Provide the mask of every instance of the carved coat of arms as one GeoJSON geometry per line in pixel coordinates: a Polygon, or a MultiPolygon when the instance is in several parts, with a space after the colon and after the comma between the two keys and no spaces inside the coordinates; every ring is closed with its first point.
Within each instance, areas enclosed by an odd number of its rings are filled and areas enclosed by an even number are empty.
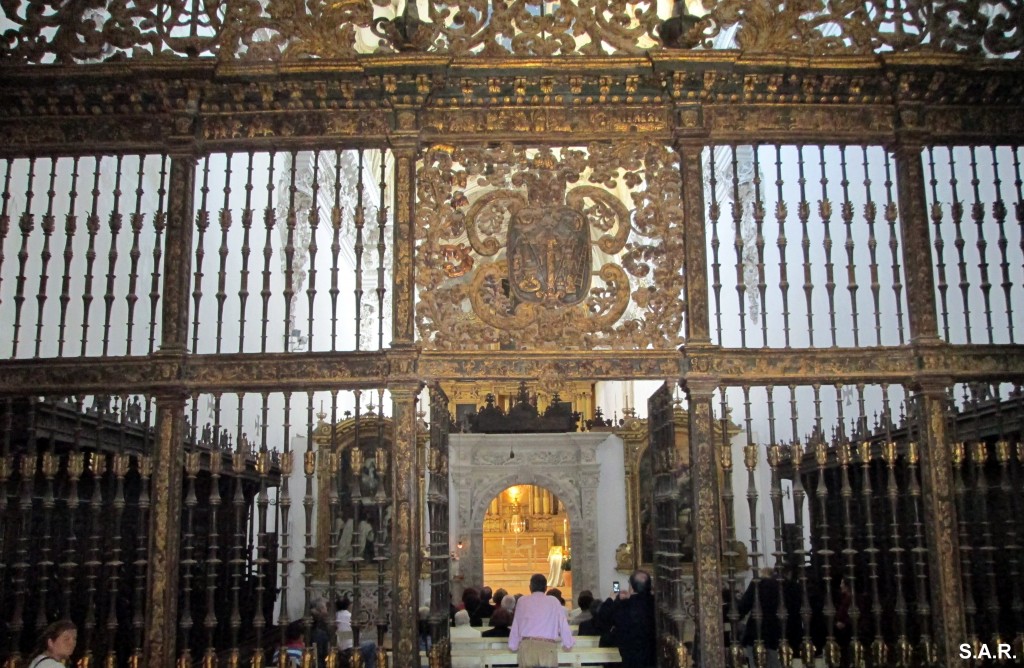
{"type": "Polygon", "coordinates": [[[476,200],[466,213],[466,231],[473,251],[483,256],[498,256],[497,261],[481,266],[472,278],[471,300],[475,312],[482,320],[502,329],[512,329],[543,319],[542,313],[565,310],[598,297],[604,297],[603,306],[591,309],[591,314],[613,322],[621,316],[629,301],[628,278],[617,264],[609,263],[600,268],[599,275],[611,288],[593,288],[594,259],[592,249],[594,245],[611,256],[622,250],[630,230],[629,214],[623,203],[607,190],[592,186],[567,187],[579,176],[556,162],[550,154],[540,152],[530,163],[530,168],[512,175],[512,185],[526,188],[526,195],[520,190],[505,189],[488,192],[476,200]],[[592,230],[602,233],[596,241],[592,237],[592,230]]]}

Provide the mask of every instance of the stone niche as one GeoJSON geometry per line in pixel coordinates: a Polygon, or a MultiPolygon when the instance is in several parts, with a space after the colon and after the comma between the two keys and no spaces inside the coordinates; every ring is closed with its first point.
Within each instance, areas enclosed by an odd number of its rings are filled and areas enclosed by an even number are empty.
{"type": "Polygon", "coordinates": [[[626,484],[622,441],[611,433],[585,433],[523,434],[451,434],[450,439],[451,551],[459,557],[458,571],[466,587],[483,584],[483,522],[491,500],[509,486],[531,484],[546,488],[561,499],[568,515],[574,592],[590,589],[597,596],[607,596],[613,580],[624,578],[615,568],[615,550],[627,537],[626,484]]]}

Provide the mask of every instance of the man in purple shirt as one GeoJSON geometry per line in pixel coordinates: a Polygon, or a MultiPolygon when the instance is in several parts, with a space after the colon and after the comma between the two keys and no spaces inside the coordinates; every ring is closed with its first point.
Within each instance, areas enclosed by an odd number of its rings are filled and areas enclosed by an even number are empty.
{"type": "Polygon", "coordinates": [[[567,651],[574,646],[575,641],[568,623],[565,609],[556,598],[545,595],[547,580],[543,574],[534,574],[530,580],[530,595],[522,597],[517,603],[509,636],[509,649],[517,652],[519,668],[557,668],[559,644],[567,651]]]}

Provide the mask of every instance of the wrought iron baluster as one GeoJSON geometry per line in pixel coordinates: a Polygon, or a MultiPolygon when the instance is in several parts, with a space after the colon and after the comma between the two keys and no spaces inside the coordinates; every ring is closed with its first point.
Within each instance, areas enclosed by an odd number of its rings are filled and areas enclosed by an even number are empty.
{"type": "MultiPolygon", "coordinates": [[[[266,593],[265,568],[271,558],[267,525],[267,512],[269,504],[268,485],[268,478],[270,470],[270,453],[267,446],[268,395],[265,391],[262,395],[262,423],[259,428],[260,449],[256,454],[256,468],[259,478],[259,489],[257,499],[258,529],[257,535],[256,586],[257,609],[253,623],[256,637],[256,647],[263,647],[263,631],[268,623],[264,613],[264,602],[266,593]]],[[[256,663],[258,657],[261,664],[262,658],[259,651],[253,654],[253,668],[261,668],[256,663]]]]}
{"type": "Polygon", "coordinates": [[[151,275],[149,344],[148,353],[152,354],[156,348],[155,342],[157,321],[158,306],[161,294],[162,241],[167,219],[166,208],[166,179],[168,175],[168,155],[161,155],[160,174],[158,192],[158,207],[153,219],[155,236],[152,254],[153,260],[153,269],[151,275]]]}
{"type": "MultiPolygon", "coordinates": [[[[779,621],[778,655],[781,665],[788,668],[792,665],[793,649],[789,643],[789,616],[787,607],[788,599],[787,593],[788,575],[782,529],[784,518],[782,503],[782,489],[779,468],[782,464],[784,453],[783,448],[775,442],[774,427],[774,416],[769,416],[769,425],[771,442],[768,448],[767,459],[770,469],[770,497],[773,517],[774,535],[774,548],[773,552],[778,601],[775,613],[779,621]]],[[[773,404],[769,387],[769,410],[773,404]]]]}
{"type": "Polygon", "coordinates": [[[110,245],[108,251],[108,265],[106,277],[106,289],[104,295],[104,302],[105,306],[102,351],[104,357],[108,356],[110,333],[110,324],[112,313],[116,275],[116,267],[118,256],[117,242],[122,225],[123,217],[120,211],[121,185],[123,162],[123,155],[117,154],[115,165],[115,181],[112,205],[108,220],[108,228],[110,232],[110,245]]]}
{"type": "Polygon", "coordinates": [[[296,181],[297,161],[300,155],[294,151],[286,155],[289,171],[288,206],[285,220],[286,228],[286,240],[284,248],[284,276],[285,280],[283,293],[284,303],[284,320],[285,332],[284,349],[286,353],[290,351],[290,336],[293,324],[293,310],[295,293],[294,286],[295,269],[293,265],[295,252],[295,232],[297,221],[297,216],[295,200],[297,190],[296,181]]]}
{"type": "MultiPolygon", "coordinates": [[[[855,547],[853,532],[853,515],[854,493],[850,475],[851,457],[851,445],[845,434],[841,434],[841,441],[837,446],[836,451],[840,467],[841,481],[840,494],[842,502],[843,515],[844,547],[842,551],[846,559],[843,578],[848,588],[849,603],[847,611],[850,627],[850,636],[847,660],[851,666],[859,667],[864,665],[865,654],[859,631],[861,612],[858,602],[858,592],[856,574],[856,566],[858,551],[855,547]]],[[[839,412],[839,425],[843,424],[842,413],[839,412]]],[[[840,596],[844,595],[841,588],[840,596]]],[[[845,624],[844,620],[839,621],[845,624]]]]}
{"type": "Polygon", "coordinates": [[[377,470],[382,483],[378,486],[375,501],[379,530],[375,535],[374,558],[377,568],[377,641],[378,663],[384,667],[387,663],[384,645],[385,636],[388,623],[385,595],[387,572],[386,567],[390,550],[390,535],[387,526],[387,514],[384,507],[389,505],[388,512],[394,512],[390,509],[393,499],[394,487],[388,493],[387,488],[390,454],[388,449],[384,447],[384,391],[382,387],[378,392],[378,406],[376,422],[376,440],[377,448],[375,452],[377,470]]]}
{"type": "Polygon", "coordinates": [[[254,152],[248,151],[247,158],[245,193],[245,199],[242,217],[243,237],[241,251],[241,263],[239,295],[239,333],[238,352],[245,352],[244,341],[246,329],[246,310],[249,293],[249,259],[251,251],[250,240],[250,234],[254,218],[254,211],[252,207],[252,194],[254,187],[253,177],[254,167],[254,152]]]}
{"type": "Polygon", "coordinates": [[[782,176],[782,157],[780,145],[775,144],[775,168],[776,176],[775,183],[777,189],[775,215],[778,224],[777,245],[779,253],[779,288],[781,296],[784,338],[784,348],[791,348],[790,331],[789,291],[788,264],[786,251],[788,244],[786,232],[786,223],[788,219],[788,208],[784,198],[783,190],[784,180],[782,176]]]}
{"type": "MultiPolygon", "coordinates": [[[[88,467],[91,473],[91,493],[88,506],[89,516],[89,529],[87,559],[84,565],[86,572],[86,615],[84,625],[84,637],[81,643],[85,650],[86,663],[91,665],[94,646],[96,623],[96,610],[99,605],[96,581],[102,564],[100,560],[101,548],[103,508],[102,487],[106,457],[94,449],[88,456],[88,467]]],[[[96,432],[98,436],[101,426],[97,424],[96,432]]],[[[97,411],[97,422],[101,420],[97,411]]]]}
{"type": "MultiPolygon", "coordinates": [[[[7,159],[2,192],[0,192],[0,270],[3,268],[4,260],[4,248],[6,239],[10,229],[9,203],[11,198],[10,187],[14,159],[7,159]]],[[[0,271],[0,286],[1,288],[4,274],[0,271]]]]}
{"type": "Polygon", "coordinates": [[[918,623],[920,654],[925,665],[935,665],[937,658],[937,648],[931,637],[931,621],[932,617],[929,600],[927,552],[922,517],[921,485],[918,481],[919,473],[919,446],[917,440],[912,440],[907,443],[906,459],[907,463],[908,489],[907,494],[912,508],[913,546],[911,550],[914,558],[913,567],[916,584],[916,612],[918,623]]]}
{"type": "MultiPolygon", "coordinates": [[[[1024,585],[1020,581],[1022,557],[1024,553],[1024,548],[1021,544],[1021,538],[1024,534],[1021,530],[1022,524],[1020,497],[1021,481],[1020,472],[1024,464],[1024,443],[1018,440],[1014,445],[1012,451],[1007,447],[1005,472],[1009,475],[1003,477],[1010,483],[1008,489],[1003,491],[1011,496],[1014,521],[1010,523],[1014,528],[1014,538],[1013,542],[1016,546],[1016,550],[1012,551],[1010,574],[1014,589],[1012,603],[1013,617],[1017,631],[1013,641],[1014,653],[1018,656],[1024,656],[1024,585]],[[1016,465],[1013,460],[1013,451],[1016,451],[1016,465]]],[[[1001,465],[1004,458],[1000,455],[1001,465]]]]}
{"type": "Polygon", "coordinates": [[[57,168],[57,159],[51,156],[50,165],[49,186],[47,192],[47,209],[42,219],[41,228],[44,234],[43,247],[40,256],[40,280],[36,297],[37,305],[37,314],[35,348],[34,357],[39,358],[41,353],[42,333],[47,296],[46,292],[48,283],[48,266],[52,255],[50,249],[51,238],[55,228],[55,218],[53,212],[54,201],[56,196],[55,187],[57,168]]]}
{"type": "MultiPolygon", "coordinates": [[[[1020,240],[1019,246],[1024,257],[1024,179],[1022,179],[1021,161],[1020,157],[1022,152],[1022,146],[1012,146],[1011,151],[1013,156],[1014,174],[1014,185],[1016,192],[1016,200],[1014,204],[1014,212],[1018,227],[1018,231],[1020,240]]],[[[3,234],[0,229],[0,242],[2,242],[3,234]]],[[[0,254],[0,263],[2,263],[2,254],[0,254]]],[[[0,219],[0,224],[2,224],[2,219],[0,219]]]]}
{"type": "Polygon", "coordinates": [[[959,281],[964,319],[964,328],[967,343],[972,343],[972,331],[969,306],[969,295],[970,283],[968,277],[964,250],[966,243],[962,233],[964,206],[959,198],[958,187],[958,182],[953,149],[947,147],[950,175],[949,185],[952,196],[951,212],[955,233],[954,245],[957,251],[958,261],[959,281]]]}
{"type": "Polygon", "coordinates": [[[29,158],[29,164],[25,195],[25,207],[19,219],[19,229],[21,233],[21,246],[17,255],[19,267],[16,279],[15,296],[14,294],[15,310],[11,358],[17,357],[23,303],[25,299],[25,286],[27,279],[26,273],[27,269],[29,239],[35,226],[34,215],[32,211],[32,203],[35,192],[33,186],[36,158],[29,158]]]}
{"type": "Polygon", "coordinates": [[[908,639],[907,630],[907,604],[904,589],[903,560],[904,549],[901,540],[901,527],[899,503],[899,492],[896,469],[898,454],[895,440],[887,440],[882,446],[882,455],[887,467],[886,495],[888,502],[891,519],[890,544],[889,551],[892,557],[893,581],[896,590],[894,610],[896,617],[896,628],[897,636],[895,649],[896,653],[895,662],[897,666],[904,667],[911,665],[913,651],[908,639]]]}
{"type": "Polygon", "coordinates": [[[944,254],[944,248],[945,244],[942,233],[943,225],[943,207],[939,199],[937,187],[938,183],[936,172],[935,151],[933,147],[927,147],[929,179],[932,201],[930,214],[933,225],[933,245],[935,249],[935,261],[937,273],[937,288],[940,300],[943,332],[943,339],[949,342],[950,338],[948,311],[948,287],[944,254]]]}
{"type": "Polygon", "coordinates": [[[273,254],[272,235],[276,220],[276,215],[273,203],[274,187],[274,166],[276,153],[271,151],[266,189],[267,193],[267,203],[264,210],[265,242],[263,252],[264,259],[262,275],[262,288],[260,293],[262,300],[262,314],[261,345],[260,352],[267,352],[267,334],[269,314],[269,305],[272,294],[271,289],[271,259],[273,254]]]}
{"type": "Polygon", "coordinates": [[[221,590],[220,574],[222,562],[219,551],[219,521],[218,512],[222,501],[221,497],[220,482],[223,459],[223,450],[219,447],[209,449],[209,460],[210,486],[207,501],[209,512],[209,521],[208,550],[206,562],[206,612],[203,623],[207,633],[205,654],[202,661],[205,668],[217,668],[216,644],[216,631],[218,626],[217,609],[215,594],[221,590]]]}
{"type": "Polygon", "coordinates": [[[805,304],[807,317],[808,346],[814,348],[813,292],[814,288],[810,256],[810,241],[808,229],[810,213],[810,204],[807,198],[807,182],[805,171],[804,147],[798,146],[797,164],[798,170],[798,183],[800,195],[800,200],[798,206],[798,216],[800,221],[802,233],[801,240],[801,246],[803,254],[803,264],[805,304]]]}
{"type": "MultiPolygon", "coordinates": [[[[132,620],[134,648],[130,665],[137,667],[142,665],[143,632],[145,623],[144,605],[148,564],[148,538],[147,533],[150,503],[150,486],[153,469],[153,460],[150,455],[144,454],[136,457],[136,465],[140,488],[137,505],[138,529],[136,544],[136,556],[133,565],[135,574],[133,616],[132,620]]],[[[147,396],[146,403],[146,414],[145,425],[149,431],[151,402],[147,396]]]]}
{"type": "MultiPolygon", "coordinates": [[[[820,521],[818,522],[820,547],[815,550],[816,556],[820,558],[824,595],[823,613],[825,617],[827,633],[823,653],[828,666],[838,666],[841,661],[841,651],[835,636],[835,620],[836,610],[833,602],[832,585],[832,559],[835,553],[830,546],[828,514],[828,485],[826,475],[829,458],[829,449],[819,428],[816,436],[817,442],[814,449],[818,472],[815,494],[819,504],[820,521]]],[[[814,385],[816,398],[819,386],[814,385]]],[[[816,418],[821,415],[816,413],[816,418]]]]}
{"type": "Polygon", "coordinates": [[[130,222],[133,237],[132,246],[129,254],[130,262],[129,284],[126,296],[127,311],[126,354],[131,355],[132,351],[135,307],[138,300],[137,290],[138,278],[138,263],[141,256],[140,243],[140,236],[144,227],[145,215],[142,210],[142,204],[144,189],[145,155],[139,155],[136,189],[136,198],[135,209],[130,216],[130,222]]]}
{"type": "MultiPolygon", "coordinates": [[[[331,247],[332,262],[331,267],[331,286],[329,292],[331,303],[331,351],[337,351],[337,345],[338,297],[340,293],[338,283],[339,270],[340,238],[344,209],[341,202],[341,163],[343,152],[336,149],[334,168],[334,188],[331,215],[332,240],[331,247]]],[[[356,216],[358,217],[360,208],[357,204],[356,216]]],[[[360,157],[363,151],[360,149],[360,157]]]]}
{"type": "Polygon", "coordinates": [[[317,240],[317,234],[320,221],[319,192],[320,187],[319,178],[320,152],[316,150],[313,155],[313,169],[311,189],[311,204],[307,218],[310,228],[308,248],[309,266],[308,272],[309,286],[306,291],[308,303],[307,346],[306,350],[314,350],[314,322],[317,268],[316,259],[318,249],[317,240]]]}
{"type": "Polygon", "coordinates": [[[826,291],[829,307],[829,312],[831,344],[834,348],[837,344],[836,331],[835,286],[834,265],[832,261],[832,252],[833,242],[831,236],[832,203],[829,196],[828,186],[829,180],[827,176],[824,146],[818,145],[820,178],[820,198],[818,202],[818,211],[823,227],[823,244],[825,260],[826,280],[826,291]]]}
{"type": "Polygon", "coordinates": [[[718,186],[716,159],[717,147],[712,144],[708,149],[709,160],[708,173],[708,190],[710,198],[708,217],[711,226],[712,272],[712,287],[715,304],[715,309],[717,340],[720,344],[722,340],[722,312],[721,295],[722,285],[719,252],[721,244],[718,231],[719,220],[721,213],[721,205],[718,199],[717,184],[718,186]]]}
{"type": "MultiPolygon", "coordinates": [[[[106,665],[117,664],[117,633],[119,626],[117,611],[121,574],[123,568],[121,540],[123,514],[126,504],[124,480],[130,466],[130,456],[124,452],[122,447],[118,453],[111,455],[111,468],[114,479],[114,491],[111,501],[111,537],[109,551],[110,559],[106,563],[109,588],[106,627],[106,638],[107,642],[106,665]]],[[[124,411],[121,412],[122,420],[121,427],[123,431],[124,425],[124,411]]]]}
{"type": "Polygon", "coordinates": [[[311,632],[313,623],[311,602],[313,597],[313,569],[318,560],[315,558],[313,541],[314,477],[316,470],[316,455],[313,438],[314,431],[313,412],[313,392],[307,392],[307,412],[306,449],[304,453],[305,494],[303,498],[303,505],[305,524],[305,539],[304,552],[302,557],[304,586],[305,609],[304,622],[308,638],[311,632]]]}
{"type": "Polygon", "coordinates": [[[892,165],[892,155],[886,151],[885,156],[885,170],[886,176],[885,183],[887,204],[886,202],[885,218],[889,226],[889,245],[892,261],[893,283],[893,289],[896,307],[896,316],[899,344],[903,345],[905,341],[902,304],[903,300],[903,288],[901,274],[899,246],[897,229],[898,213],[898,208],[893,196],[892,165]]]}
{"type": "Polygon", "coordinates": [[[205,256],[205,234],[210,222],[210,217],[208,208],[210,161],[210,157],[206,156],[203,160],[203,177],[200,192],[200,202],[195,215],[195,222],[198,233],[195,244],[195,258],[192,295],[193,303],[193,320],[192,325],[193,331],[191,352],[196,353],[200,352],[199,346],[200,308],[203,295],[202,286],[203,276],[203,263],[205,256]]]}
{"type": "Polygon", "coordinates": [[[759,147],[755,145],[752,150],[754,166],[753,180],[754,190],[754,199],[752,203],[752,213],[755,224],[755,247],[757,255],[758,293],[760,300],[760,317],[761,323],[762,345],[768,347],[768,331],[766,310],[767,306],[766,293],[767,287],[765,273],[765,251],[764,228],[765,206],[761,190],[761,177],[759,157],[759,147]]]}
{"type": "Polygon", "coordinates": [[[1007,209],[1003,200],[1002,185],[1000,174],[1000,167],[995,147],[989,146],[993,176],[993,190],[995,194],[995,198],[992,204],[992,214],[998,227],[999,233],[997,244],[1000,255],[1000,267],[1001,285],[1003,292],[1009,343],[1015,343],[1014,333],[1013,312],[1011,298],[1013,284],[1010,275],[1010,265],[1007,253],[1008,249],[1008,241],[1005,231],[1007,209]]]}
{"type": "Polygon", "coordinates": [[[351,604],[353,641],[352,660],[359,656],[357,649],[360,643],[360,634],[361,628],[358,622],[360,618],[362,591],[360,579],[360,572],[363,561],[363,552],[359,537],[360,533],[362,496],[359,477],[363,462],[363,453],[361,441],[361,390],[355,390],[353,437],[350,456],[352,519],[353,525],[350,564],[352,572],[352,599],[351,604]]]}
{"type": "MultiPolygon", "coordinates": [[[[25,601],[28,585],[30,564],[30,538],[32,534],[33,493],[37,463],[34,438],[29,438],[31,449],[20,456],[20,481],[21,493],[18,500],[18,510],[17,515],[19,526],[15,557],[16,561],[12,566],[13,573],[14,605],[9,624],[11,637],[19,639],[26,624],[25,615],[25,601]]],[[[17,643],[15,649],[15,657],[19,656],[17,643]]],[[[34,432],[34,428],[29,431],[34,432]]]]}
{"type": "Polygon", "coordinates": [[[871,195],[871,189],[872,181],[870,177],[870,173],[867,146],[861,146],[863,174],[863,183],[867,199],[864,208],[864,217],[868,230],[869,269],[871,282],[870,286],[872,297],[875,328],[876,335],[875,340],[877,346],[882,346],[882,336],[880,300],[879,266],[877,260],[877,248],[878,242],[875,230],[877,207],[871,195]]]}
{"type": "Polygon", "coordinates": [[[841,212],[846,231],[845,246],[847,254],[847,287],[850,294],[852,325],[852,331],[854,339],[853,347],[859,347],[859,324],[857,294],[859,288],[856,277],[856,267],[854,259],[854,252],[855,248],[852,225],[854,214],[854,209],[849,193],[849,181],[847,171],[847,148],[843,145],[840,149],[841,185],[843,197],[841,212]]]}
{"type": "MultiPolygon", "coordinates": [[[[283,451],[280,456],[281,482],[277,502],[279,514],[278,530],[279,536],[279,564],[281,577],[280,592],[281,600],[288,600],[290,570],[293,562],[291,553],[290,532],[287,528],[290,524],[291,497],[290,492],[290,477],[293,470],[294,460],[290,445],[291,392],[284,392],[283,428],[283,451]]],[[[285,628],[291,620],[286,607],[281,607],[278,622],[281,627],[281,653],[285,653],[284,646],[286,641],[285,628]]]]}
{"type": "Polygon", "coordinates": [[[387,151],[381,148],[380,155],[380,196],[377,213],[378,230],[377,251],[377,285],[376,290],[378,301],[377,307],[378,335],[378,350],[383,350],[384,320],[384,303],[386,291],[385,278],[385,253],[386,249],[385,230],[388,215],[386,181],[387,151]]]}
{"type": "MultiPolygon", "coordinates": [[[[337,438],[337,426],[338,390],[331,390],[330,437],[329,455],[322,464],[327,466],[326,475],[326,483],[328,487],[330,522],[331,531],[328,561],[328,600],[333,602],[340,598],[337,579],[342,555],[341,535],[342,527],[342,522],[340,514],[340,504],[339,485],[343,480],[343,471],[341,454],[338,449],[337,438]]],[[[334,640],[335,636],[331,636],[331,644],[333,654],[334,640]]]]}
{"type": "Polygon", "coordinates": [[[973,201],[971,207],[971,216],[975,223],[977,231],[976,247],[979,255],[980,284],[984,305],[988,343],[994,343],[991,302],[991,291],[992,285],[989,278],[989,266],[987,254],[987,242],[984,235],[985,217],[984,205],[981,201],[976,150],[975,146],[970,146],[971,183],[973,195],[973,201]]]}
{"type": "Polygon", "coordinates": [[[796,416],[795,407],[796,402],[794,389],[791,385],[791,402],[793,407],[794,439],[790,446],[790,458],[793,464],[794,474],[793,484],[794,522],[801,537],[798,548],[794,553],[798,563],[798,578],[801,599],[800,614],[803,633],[800,649],[801,662],[806,666],[813,664],[816,652],[811,635],[811,623],[813,612],[808,591],[807,552],[804,540],[804,505],[808,497],[803,484],[803,469],[804,449],[795,435],[796,416]]]}
{"type": "Polygon", "coordinates": [[[219,354],[222,349],[223,319],[224,306],[227,298],[226,289],[227,258],[229,254],[228,239],[233,220],[230,204],[232,169],[232,162],[233,156],[230,152],[225,155],[225,167],[222,206],[219,213],[219,223],[221,231],[221,241],[219,249],[218,289],[216,294],[217,308],[217,318],[215,351],[219,354]]]}
{"type": "Polygon", "coordinates": [[[758,507],[759,497],[757,489],[755,472],[758,461],[758,447],[753,441],[750,395],[750,387],[743,385],[744,420],[747,443],[744,447],[744,465],[747,471],[747,484],[746,495],[750,525],[750,548],[752,579],[748,589],[752,594],[752,605],[749,614],[755,625],[755,636],[753,648],[754,665],[758,668],[765,668],[767,664],[767,648],[764,641],[764,613],[761,586],[762,579],[760,559],[761,553],[758,519],[758,507]]]}
{"type": "Polygon", "coordinates": [[[82,298],[83,309],[81,347],[80,356],[85,357],[87,350],[88,334],[91,306],[93,299],[92,289],[94,264],[96,256],[96,236],[100,228],[98,209],[101,191],[99,187],[101,170],[101,156],[95,156],[94,162],[93,187],[91,191],[92,200],[90,213],[87,219],[88,245],[86,253],[86,272],[82,298]]]}
{"type": "Polygon", "coordinates": [[[247,470],[247,459],[249,455],[249,444],[241,429],[241,418],[242,406],[239,400],[239,422],[237,448],[231,455],[231,463],[234,492],[231,503],[234,515],[229,564],[231,583],[231,611],[229,620],[230,640],[229,666],[236,668],[240,665],[239,633],[242,623],[240,608],[240,593],[241,581],[246,563],[244,552],[246,537],[245,529],[246,517],[246,500],[244,488],[244,481],[247,470]]]}
{"type": "Polygon", "coordinates": [[[746,284],[744,274],[744,252],[745,244],[742,233],[743,205],[740,188],[738,157],[735,145],[730,145],[732,193],[732,215],[734,230],[734,246],[736,274],[736,288],[738,300],[741,347],[746,348],[746,284]]]}
{"type": "Polygon", "coordinates": [[[985,606],[988,618],[988,630],[993,641],[997,645],[1003,641],[999,633],[999,603],[997,593],[998,585],[995,569],[995,552],[997,548],[994,543],[988,504],[988,497],[990,489],[985,469],[988,458],[988,447],[986,441],[978,440],[971,444],[970,455],[974,470],[975,483],[973,496],[977,513],[973,519],[980,528],[982,538],[980,548],[984,572],[985,606]]]}
{"type": "Polygon", "coordinates": [[[963,583],[965,617],[967,638],[974,649],[981,645],[976,626],[977,608],[974,595],[972,560],[973,544],[970,533],[970,525],[967,514],[966,499],[967,488],[964,474],[967,452],[967,444],[961,440],[953,443],[951,450],[951,455],[954,468],[954,478],[958,523],[958,531],[960,555],[963,583]]]}
{"type": "Polygon", "coordinates": [[[51,557],[51,547],[53,540],[51,533],[51,526],[55,508],[54,479],[60,468],[60,457],[52,452],[44,452],[41,457],[41,468],[45,482],[44,492],[41,504],[42,510],[42,536],[37,584],[38,590],[37,605],[36,628],[44,628],[47,624],[48,618],[50,569],[55,565],[51,557]]]}
{"type": "Polygon", "coordinates": [[[865,549],[868,561],[868,573],[871,617],[873,629],[873,638],[870,648],[871,665],[885,665],[888,660],[888,647],[882,633],[882,620],[883,610],[879,587],[878,555],[880,551],[875,545],[874,520],[875,515],[874,504],[875,497],[872,482],[873,444],[871,440],[865,440],[858,444],[858,456],[862,471],[861,482],[861,505],[863,513],[865,549]]]}
{"type": "Polygon", "coordinates": [[[179,665],[191,665],[192,630],[194,623],[192,615],[192,588],[193,572],[197,563],[194,557],[194,522],[195,508],[198,502],[195,489],[195,481],[201,466],[201,456],[194,441],[190,443],[190,450],[185,453],[185,467],[186,485],[184,502],[185,512],[185,524],[182,536],[182,551],[181,570],[183,582],[179,623],[179,665]]]}

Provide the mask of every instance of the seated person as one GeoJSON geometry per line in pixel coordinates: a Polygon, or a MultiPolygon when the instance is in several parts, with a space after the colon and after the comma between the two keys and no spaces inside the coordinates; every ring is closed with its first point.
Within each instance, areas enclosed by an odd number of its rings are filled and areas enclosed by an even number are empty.
{"type": "Polygon", "coordinates": [[[512,614],[503,608],[496,609],[491,618],[492,628],[485,630],[479,634],[483,637],[508,637],[510,633],[510,628],[512,621],[512,614]]]}
{"type": "Polygon", "coordinates": [[[480,631],[470,625],[470,616],[468,611],[464,610],[459,610],[455,615],[455,625],[450,631],[450,638],[480,638],[480,631]]]}
{"type": "MultiPolygon", "coordinates": [[[[354,637],[352,625],[352,616],[349,608],[351,604],[349,598],[345,597],[338,600],[336,604],[337,609],[336,618],[336,631],[339,650],[344,651],[354,647],[354,637]]],[[[376,662],[377,647],[375,641],[369,640],[360,642],[359,651],[363,658],[363,668],[375,668],[376,662]]]]}
{"type": "Polygon", "coordinates": [[[578,624],[590,619],[590,606],[594,598],[591,590],[583,590],[578,597],[578,607],[572,610],[569,615],[569,624],[578,624]]]}

